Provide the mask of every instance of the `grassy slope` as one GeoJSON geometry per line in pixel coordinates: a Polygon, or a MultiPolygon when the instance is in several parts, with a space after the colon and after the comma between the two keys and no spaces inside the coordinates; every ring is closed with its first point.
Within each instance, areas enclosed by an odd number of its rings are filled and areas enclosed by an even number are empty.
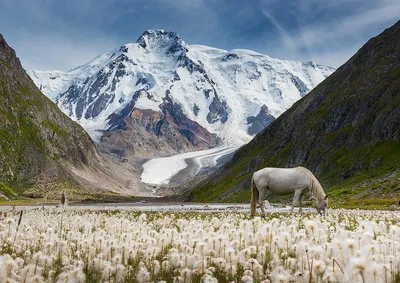
{"type": "Polygon", "coordinates": [[[83,190],[83,188],[65,168],[63,164],[67,163],[78,167],[82,164],[87,164],[96,157],[96,150],[93,143],[81,127],[72,121],[58,109],[56,105],[43,95],[25,72],[14,52],[0,35],[0,194],[10,199],[14,199],[29,189],[37,192],[40,188],[47,187],[59,191],[65,189],[83,190]]]}
{"type": "Polygon", "coordinates": [[[337,204],[344,199],[380,199],[389,204],[398,202],[393,196],[400,195],[400,178],[399,174],[400,162],[399,114],[400,110],[400,48],[398,44],[400,35],[400,23],[371,40],[343,66],[305,97],[294,105],[247,145],[240,149],[222,171],[212,176],[195,188],[188,197],[195,201],[232,201],[237,202],[250,201],[250,178],[253,172],[266,166],[279,167],[306,166],[314,172],[337,204]]]}

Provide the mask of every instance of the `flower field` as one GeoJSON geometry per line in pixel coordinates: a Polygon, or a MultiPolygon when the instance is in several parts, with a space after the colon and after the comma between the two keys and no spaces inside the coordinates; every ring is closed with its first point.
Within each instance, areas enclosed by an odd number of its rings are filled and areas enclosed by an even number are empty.
{"type": "Polygon", "coordinates": [[[249,212],[176,212],[172,211],[146,212],[127,210],[102,211],[67,208],[27,209],[22,214],[17,210],[0,210],[0,282],[292,282],[400,282],[400,212],[378,211],[356,211],[330,210],[325,218],[314,213],[297,214],[283,213],[268,213],[265,219],[249,217],[249,212]]]}

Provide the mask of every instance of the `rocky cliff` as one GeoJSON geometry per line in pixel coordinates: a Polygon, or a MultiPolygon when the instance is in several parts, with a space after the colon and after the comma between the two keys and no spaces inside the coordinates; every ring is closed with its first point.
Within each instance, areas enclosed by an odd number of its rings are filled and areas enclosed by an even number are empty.
{"type": "Polygon", "coordinates": [[[70,198],[83,198],[88,195],[99,194],[103,191],[117,191],[121,189],[127,189],[131,186],[126,184],[129,174],[125,170],[113,168],[111,163],[99,156],[94,143],[82,127],[60,111],[56,104],[42,94],[24,70],[14,51],[0,34],[0,194],[4,197],[11,198],[23,193],[28,196],[57,198],[61,190],[68,190],[70,198]],[[114,171],[122,172],[119,178],[114,171]],[[93,192],[85,189],[97,189],[93,192]]]}

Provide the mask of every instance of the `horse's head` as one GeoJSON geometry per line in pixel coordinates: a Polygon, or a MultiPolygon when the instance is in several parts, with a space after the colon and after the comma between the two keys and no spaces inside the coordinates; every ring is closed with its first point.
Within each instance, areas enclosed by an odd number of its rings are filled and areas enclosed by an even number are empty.
{"type": "Polygon", "coordinates": [[[325,211],[328,204],[328,196],[326,195],[324,199],[321,201],[316,200],[315,205],[316,208],[318,213],[321,215],[325,215],[325,211]]]}

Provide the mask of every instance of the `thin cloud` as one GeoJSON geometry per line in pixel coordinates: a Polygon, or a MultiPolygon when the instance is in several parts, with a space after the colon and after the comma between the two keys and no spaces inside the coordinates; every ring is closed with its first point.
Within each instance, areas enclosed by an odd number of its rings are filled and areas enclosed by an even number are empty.
{"type": "Polygon", "coordinates": [[[399,19],[400,11],[400,3],[397,5],[390,6],[379,8],[381,9],[367,11],[359,15],[353,15],[332,23],[326,24],[320,24],[306,27],[301,29],[299,35],[293,37],[293,41],[297,42],[298,47],[299,46],[311,47],[329,42],[336,41],[354,35],[358,35],[364,31],[369,29],[374,25],[393,22],[399,19]]]}
{"type": "Polygon", "coordinates": [[[89,61],[99,54],[116,48],[125,43],[134,42],[143,31],[152,28],[160,28],[178,32],[187,43],[207,45],[228,50],[239,48],[250,49],[276,58],[306,61],[314,60],[318,63],[332,65],[337,67],[344,62],[371,37],[376,35],[399,19],[400,11],[400,2],[396,0],[338,0],[334,1],[304,0],[281,1],[277,0],[254,0],[250,1],[234,0],[72,0],[68,1],[48,0],[0,0],[0,21],[1,31],[20,57],[25,68],[66,70],[89,61]]]}
{"type": "Polygon", "coordinates": [[[270,21],[273,25],[278,31],[283,41],[283,45],[284,44],[295,51],[297,49],[297,45],[292,38],[292,37],[279,22],[276,18],[265,9],[262,9],[263,13],[270,21]]]}
{"type": "Polygon", "coordinates": [[[117,47],[117,43],[113,41],[109,41],[103,38],[99,39],[94,38],[89,40],[81,41],[77,44],[78,39],[61,36],[56,34],[46,34],[34,35],[27,33],[19,33],[17,37],[11,36],[9,37],[5,36],[5,38],[16,51],[17,55],[20,59],[24,68],[29,69],[47,70],[56,69],[65,71],[87,62],[102,52],[106,52],[117,47]],[[29,48],[18,48],[22,46],[29,46],[29,48]]]}
{"type": "Polygon", "coordinates": [[[296,21],[286,22],[278,19],[284,15],[280,2],[274,1],[265,1],[263,12],[270,22],[278,31],[279,38],[269,45],[269,49],[275,56],[287,59],[312,60],[322,64],[326,64],[337,67],[349,59],[370,37],[374,36],[396,22],[399,18],[400,12],[400,3],[392,0],[381,1],[375,0],[371,1],[351,0],[326,1],[312,0],[299,0],[290,4],[290,10],[284,12],[295,16],[296,21]],[[357,11],[348,8],[356,5],[357,11]]]}

